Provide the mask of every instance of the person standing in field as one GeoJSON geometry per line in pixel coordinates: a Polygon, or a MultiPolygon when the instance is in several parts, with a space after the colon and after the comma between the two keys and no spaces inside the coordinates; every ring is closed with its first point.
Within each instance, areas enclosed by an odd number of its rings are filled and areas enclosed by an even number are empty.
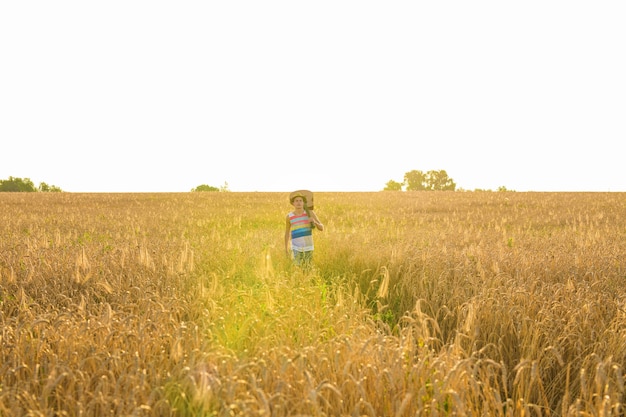
{"type": "Polygon", "coordinates": [[[288,213],[286,219],[285,242],[285,250],[287,255],[293,258],[295,264],[301,266],[310,266],[312,259],[314,247],[312,231],[316,229],[320,231],[324,231],[324,226],[320,221],[312,208],[313,204],[307,205],[312,202],[312,193],[305,190],[290,193],[290,202],[295,209],[288,213]]]}

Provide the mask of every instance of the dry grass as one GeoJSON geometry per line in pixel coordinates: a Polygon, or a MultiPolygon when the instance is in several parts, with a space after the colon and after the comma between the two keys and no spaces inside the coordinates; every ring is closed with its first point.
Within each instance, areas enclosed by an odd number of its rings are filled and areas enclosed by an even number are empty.
{"type": "Polygon", "coordinates": [[[328,230],[316,234],[315,270],[306,273],[293,268],[283,254],[283,218],[289,208],[285,193],[80,194],[0,194],[0,416],[201,415],[331,416],[480,415],[490,416],[575,415],[611,416],[624,414],[626,349],[626,219],[626,195],[618,193],[318,193],[315,208],[328,230]]]}

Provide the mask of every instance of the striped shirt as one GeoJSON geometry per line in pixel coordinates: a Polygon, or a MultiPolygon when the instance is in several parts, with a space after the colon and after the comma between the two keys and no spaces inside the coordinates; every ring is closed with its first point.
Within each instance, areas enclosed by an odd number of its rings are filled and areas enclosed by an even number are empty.
{"type": "Polygon", "coordinates": [[[314,249],[311,225],[311,221],[306,212],[298,215],[293,212],[288,214],[291,226],[291,246],[293,250],[300,252],[311,251],[314,249]]]}

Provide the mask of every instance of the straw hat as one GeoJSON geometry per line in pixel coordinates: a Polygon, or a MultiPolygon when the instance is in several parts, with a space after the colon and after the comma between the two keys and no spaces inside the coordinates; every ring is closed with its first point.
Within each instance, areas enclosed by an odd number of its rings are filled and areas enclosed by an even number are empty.
{"type": "Polygon", "coordinates": [[[308,209],[314,209],[313,193],[311,191],[307,190],[298,190],[291,193],[290,194],[289,199],[290,203],[294,204],[293,203],[294,198],[299,197],[301,197],[305,199],[306,204],[308,209]]]}

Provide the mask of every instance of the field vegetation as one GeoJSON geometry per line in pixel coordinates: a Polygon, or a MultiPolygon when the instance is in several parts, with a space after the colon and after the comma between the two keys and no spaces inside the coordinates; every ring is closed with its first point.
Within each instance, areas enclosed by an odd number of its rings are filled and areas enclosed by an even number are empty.
{"type": "Polygon", "coordinates": [[[283,251],[284,218],[290,207],[286,193],[205,193],[121,194],[5,193],[0,196],[0,416],[341,416],[544,416],[616,416],[625,414],[626,316],[626,195],[617,193],[412,192],[316,193],[316,211],[327,230],[315,233],[315,268],[306,272],[292,266],[283,251]]]}

